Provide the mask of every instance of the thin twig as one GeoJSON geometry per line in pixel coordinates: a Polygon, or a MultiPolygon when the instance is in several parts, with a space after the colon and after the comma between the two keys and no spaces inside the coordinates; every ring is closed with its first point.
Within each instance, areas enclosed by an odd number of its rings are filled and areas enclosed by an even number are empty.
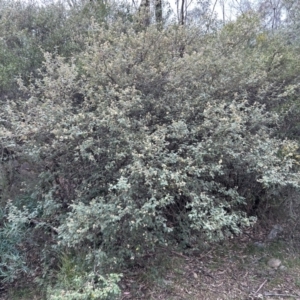
{"type": "Polygon", "coordinates": [[[202,272],[202,274],[211,278],[216,282],[216,278],[208,272],[201,268],[198,269],[202,272]]]}
{"type": "Polygon", "coordinates": [[[177,256],[184,258],[188,260],[190,259],[189,257],[173,250],[170,250],[162,246],[158,247],[162,250],[164,250],[166,252],[170,252],[177,256]]]}
{"type": "Polygon", "coordinates": [[[265,292],[264,295],[267,296],[282,297],[288,297],[295,298],[299,298],[299,296],[290,294],[281,294],[273,293],[265,292]]]}
{"type": "Polygon", "coordinates": [[[267,282],[269,280],[265,280],[259,287],[255,293],[253,294],[257,294],[267,282]]]}
{"type": "Polygon", "coordinates": [[[47,223],[38,221],[34,219],[30,219],[30,223],[34,224],[35,225],[45,226],[51,229],[54,233],[58,234],[59,233],[58,229],[47,223]]]}
{"type": "Polygon", "coordinates": [[[204,257],[209,256],[207,255],[211,253],[213,249],[210,250],[204,254],[197,258],[197,260],[202,260],[204,257]]]}
{"type": "Polygon", "coordinates": [[[178,256],[182,257],[186,259],[189,259],[189,257],[178,252],[171,250],[170,252],[178,256]]]}

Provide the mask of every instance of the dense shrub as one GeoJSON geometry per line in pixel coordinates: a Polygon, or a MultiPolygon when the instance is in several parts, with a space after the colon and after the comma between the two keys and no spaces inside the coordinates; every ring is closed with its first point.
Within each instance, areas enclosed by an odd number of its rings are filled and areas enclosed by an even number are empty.
{"type": "MultiPolygon", "coordinates": [[[[284,63],[285,70],[290,69],[288,60],[273,58],[272,46],[276,41],[261,30],[255,17],[248,16],[228,25],[219,32],[207,35],[196,28],[172,26],[160,31],[154,25],[140,31],[134,23],[116,22],[107,26],[91,24],[85,51],[69,60],[51,53],[44,53],[44,63],[35,80],[27,86],[20,80],[20,88],[29,99],[8,101],[1,109],[1,146],[13,152],[16,157],[26,157],[29,162],[38,166],[39,180],[33,193],[37,199],[36,215],[58,233],[58,247],[83,252],[92,267],[84,275],[72,278],[68,296],[77,298],[82,285],[99,289],[94,283],[95,276],[102,276],[99,293],[104,293],[106,287],[116,290],[117,275],[108,275],[144,255],[148,250],[160,245],[174,245],[191,243],[195,240],[218,240],[239,232],[256,220],[250,215],[254,199],[276,199],[275,195],[284,187],[299,188],[299,175],[296,155],[297,143],[276,137],[280,116],[269,109],[277,106],[270,103],[270,92],[277,99],[291,96],[290,84],[276,88],[282,77],[282,72],[276,69],[277,63],[284,63]],[[269,48],[266,39],[272,42],[269,48]]],[[[49,299],[58,299],[55,292],[49,299]]]]}

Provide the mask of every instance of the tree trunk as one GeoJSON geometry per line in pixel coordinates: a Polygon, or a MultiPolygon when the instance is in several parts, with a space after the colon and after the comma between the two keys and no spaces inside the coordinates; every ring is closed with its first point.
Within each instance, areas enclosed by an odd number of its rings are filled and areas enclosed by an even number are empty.
{"type": "Polygon", "coordinates": [[[155,0],[155,13],[156,21],[158,25],[159,28],[163,27],[162,26],[163,21],[162,16],[162,0],[155,0]]]}
{"type": "Polygon", "coordinates": [[[142,0],[142,1],[139,8],[140,20],[141,24],[145,27],[149,26],[150,24],[150,0],[142,0]]]}
{"type": "Polygon", "coordinates": [[[185,0],[182,0],[181,4],[180,19],[180,24],[183,25],[185,24],[185,8],[184,10],[185,4],[185,0]]]}

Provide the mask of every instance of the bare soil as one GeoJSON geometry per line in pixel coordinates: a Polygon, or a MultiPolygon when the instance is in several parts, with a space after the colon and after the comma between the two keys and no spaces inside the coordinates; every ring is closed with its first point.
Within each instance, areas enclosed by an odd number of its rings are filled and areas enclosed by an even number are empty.
{"type": "Polygon", "coordinates": [[[266,241],[269,229],[255,228],[241,237],[237,237],[217,245],[207,245],[201,251],[179,252],[169,250],[167,254],[161,252],[161,258],[154,264],[162,269],[163,276],[156,275],[154,265],[139,269],[125,277],[123,284],[123,293],[121,299],[199,300],[244,299],[275,299],[300,299],[300,236],[292,237],[298,239],[296,244],[291,238],[289,228],[285,228],[283,235],[272,241],[266,241]],[[275,269],[268,266],[268,261],[272,258],[280,259],[281,267],[275,269]]]}

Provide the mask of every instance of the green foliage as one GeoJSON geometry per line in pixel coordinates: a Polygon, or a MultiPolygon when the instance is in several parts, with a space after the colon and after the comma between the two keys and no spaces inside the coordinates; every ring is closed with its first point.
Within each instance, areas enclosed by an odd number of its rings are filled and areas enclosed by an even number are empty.
{"type": "Polygon", "coordinates": [[[7,209],[8,211],[6,215],[4,211],[1,211],[0,246],[0,278],[2,282],[13,281],[28,271],[28,269],[25,262],[25,258],[22,253],[21,248],[21,244],[25,237],[26,233],[26,225],[28,221],[29,212],[25,209],[23,212],[19,211],[16,207],[9,203],[7,209]]]}
{"type": "Polygon", "coordinates": [[[71,283],[72,287],[70,288],[49,289],[48,296],[47,298],[50,300],[76,300],[109,299],[117,299],[120,293],[120,290],[117,284],[120,280],[120,276],[116,274],[111,274],[106,278],[102,276],[97,276],[97,283],[94,279],[96,274],[89,274],[85,276],[78,276],[74,277],[71,283]]]}
{"type": "Polygon", "coordinates": [[[61,256],[60,270],[57,275],[57,283],[55,287],[49,287],[47,294],[47,299],[52,300],[60,300],[69,299],[71,300],[84,299],[88,300],[93,299],[117,299],[120,293],[120,290],[118,286],[121,276],[118,274],[110,274],[106,277],[99,274],[95,270],[88,272],[83,271],[87,269],[85,260],[79,260],[79,258],[65,254],[61,256]]]}

